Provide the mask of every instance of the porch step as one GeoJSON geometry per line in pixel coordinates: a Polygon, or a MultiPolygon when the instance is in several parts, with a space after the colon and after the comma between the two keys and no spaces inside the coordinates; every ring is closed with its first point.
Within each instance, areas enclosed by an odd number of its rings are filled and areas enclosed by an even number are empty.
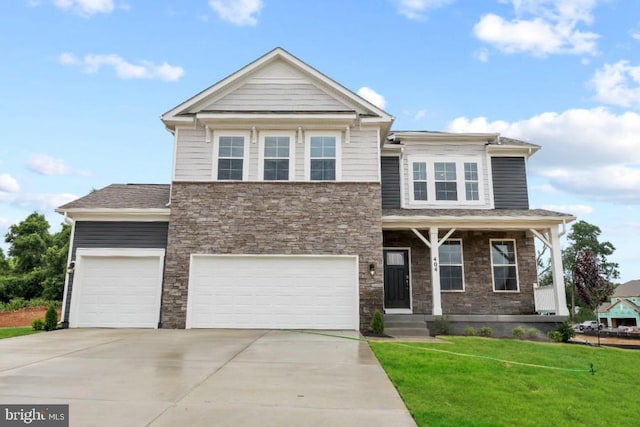
{"type": "Polygon", "coordinates": [[[426,337],[430,336],[426,323],[424,315],[402,314],[384,314],[385,330],[385,334],[395,337],[426,337]]]}

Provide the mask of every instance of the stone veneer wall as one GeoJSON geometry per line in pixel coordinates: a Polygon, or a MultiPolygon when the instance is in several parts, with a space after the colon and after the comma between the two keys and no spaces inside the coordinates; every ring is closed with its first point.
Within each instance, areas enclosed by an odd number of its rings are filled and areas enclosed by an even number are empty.
{"type": "Polygon", "coordinates": [[[171,193],[171,206],[161,311],[161,326],[165,328],[185,328],[190,257],[191,253],[202,254],[323,254],[359,256],[360,315],[361,330],[367,328],[374,308],[382,309],[383,297],[381,210],[381,192],[379,183],[357,183],[333,182],[311,183],[289,182],[276,183],[258,182],[221,182],[199,183],[173,182],[171,193]],[[372,261],[377,265],[377,274],[372,278],[369,273],[369,265],[372,261]]]}
{"type": "MultiPolygon", "coordinates": [[[[500,315],[535,314],[533,283],[537,282],[534,239],[527,231],[457,231],[450,238],[462,238],[464,269],[465,292],[441,292],[443,314],[489,315],[488,314],[500,315]],[[490,239],[516,239],[516,246],[520,292],[494,292],[490,252],[490,239]]],[[[410,231],[397,231],[385,230],[384,235],[384,247],[411,247],[411,267],[413,314],[432,314],[432,305],[431,271],[429,262],[430,256],[429,248],[410,231]]],[[[428,230],[420,230],[427,238],[428,230]]],[[[445,229],[440,234],[440,238],[446,233],[445,229]]]]}

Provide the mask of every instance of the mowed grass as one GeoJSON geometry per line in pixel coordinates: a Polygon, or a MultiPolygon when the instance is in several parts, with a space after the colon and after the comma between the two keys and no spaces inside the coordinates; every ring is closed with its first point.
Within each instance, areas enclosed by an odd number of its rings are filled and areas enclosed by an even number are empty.
{"type": "Polygon", "coordinates": [[[640,403],[638,372],[640,368],[640,351],[566,344],[541,343],[513,340],[464,337],[447,337],[448,343],[410,343],[372,342],[371,347],[419,426],[638,426],[640,422],[637,413],[640,403]],[[569,369],[565,370],[547,369],[431,351],[436,350],[501,359],[516,362],[569,369]],[[588,372],[574,372],[569,370],[590,370],[590,364],[594,364],[595,376],[588,372]]]}
{"type": "Polygon", "coordinates": [[[15,337],[24,335],[28,335],[39,332],[41,331],[36,331],[31,327],[7,327],[3,328],[0,328],[0,339],[15,337]]]}

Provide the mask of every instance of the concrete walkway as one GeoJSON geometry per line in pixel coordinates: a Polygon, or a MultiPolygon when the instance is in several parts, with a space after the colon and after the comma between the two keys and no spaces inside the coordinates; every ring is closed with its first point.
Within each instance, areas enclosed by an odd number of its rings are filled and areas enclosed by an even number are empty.
{"type": "MultiPolygon", "coordinates": [[[[156,330],[68,329],[53,332],[0,340],[0,403],[55,404],[70,404],[70,426],[372,426],[416,426],[405,406],[366,343],[323,335],[277,331],[231,330],[156,330]]],[[[331,333],[355,337],[355,332],[331,333]]]]}

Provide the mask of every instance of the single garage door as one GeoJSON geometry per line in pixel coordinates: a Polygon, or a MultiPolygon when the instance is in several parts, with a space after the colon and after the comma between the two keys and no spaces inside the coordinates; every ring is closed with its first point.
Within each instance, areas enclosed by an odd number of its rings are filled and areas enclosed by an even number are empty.
{"type": "Polygon", "coordinates": [[[164,250],[106,250],[78,249],[76,255],[76,268],[72,291],[72,304],[69,320],[71,327],[127,327],[156,328],[159,320],[164,250]]]}
{"type": "Polygon", "coordinates": [[[359,329],[358,300],[358,260],[356,256],[321,256],[219,255],[192,255],[188,295],[187,328],[326,329],[359,329]]]}

